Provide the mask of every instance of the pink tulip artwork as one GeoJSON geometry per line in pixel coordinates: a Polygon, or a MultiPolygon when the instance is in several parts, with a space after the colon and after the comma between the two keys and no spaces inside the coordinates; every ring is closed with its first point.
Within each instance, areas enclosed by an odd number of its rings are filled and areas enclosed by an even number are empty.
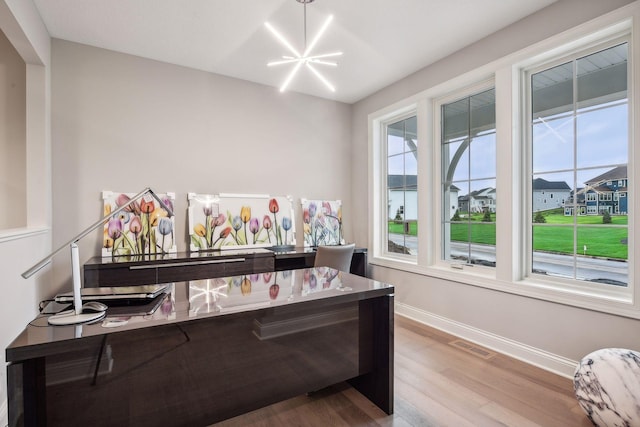
{"type": "Polygon", "coordinates": [[[199,251],[233,249],[249,247],[270,247],[284,245],[295,245],[295,235],[293,202],[289,196],[214,194],[203,194],[189,193],[188,199],[190,251],[199,251]]]}
{"type": "MultiPolygon", "coordinates": [[[[126,206],[124,210],[115,216],[111,217],[105,222],[102,252],[102,257],[124,257],[128,259],[145,256],[160,256],[178,251],[175,242],[175,216],[170,217],[167,211],[162,208],[156,200],[149,196],[132,203],[130,199],[135,193],[124,193],[105,191],[102,193],[103,203],[103,211],[105,216],[122,206],[126,206]]],[[[166,206],[173,210],[175,196],[172,192],[171,193],[157,194],[166,206]]]]}

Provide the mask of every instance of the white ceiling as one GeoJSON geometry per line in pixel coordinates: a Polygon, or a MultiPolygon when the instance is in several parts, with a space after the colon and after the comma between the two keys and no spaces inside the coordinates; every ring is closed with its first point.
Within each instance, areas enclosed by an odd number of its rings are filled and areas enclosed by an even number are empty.
{"type": "MultiPolygon", "coordinates": [[[[291,53],[264,27],[266,20],[283,34],[298,50],[304,50],[303,5],[295,0],[34,0],[52,37],[94,46],[233,77],[275,87],[282,84],[292,65],[266,68],[266,63],[291,53]]],[[[337,58],[338,68],[317,66],[336,88],[336,92],[330,92],[304,66],[290,85],[289,90],[344,102],[353,103],[418,70],[552,3],[557,0],[317,0],[307,5],[307,36],[309,43],[329,14],[334,14],[334,19],[313,53],[344,51],[343,55],[337,58]]]]}

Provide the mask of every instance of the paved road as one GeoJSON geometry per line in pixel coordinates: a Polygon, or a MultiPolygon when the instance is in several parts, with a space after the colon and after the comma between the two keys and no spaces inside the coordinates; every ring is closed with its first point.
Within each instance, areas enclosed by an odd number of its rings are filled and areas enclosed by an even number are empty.
{"type": "MultiPolygon", "coordinates": [[[[626,284],[628,280],[628,263],[624,262],[604,259],[588,258],[579,257],[576,261],[577,275],[580,279],[591,280],[605,280],[615,284],[626,284]]],[[[548,272],[548,274],[572,277],[574,260],[572,256],[537,252],[534,254],[533,265],[535,270],[548,272]]],[[[495,248],[491,246],[473,244],[472,249],[472,257],[495,263],[495,248]]],[[[400,234],[390,234],[389,237],[395,244],[404,245],[416,254],[418,244],[416,236],[404,236],[400,234]]],[[[468,247],[460,243],[451,243],[451,256],[468,256],[468,247]]]]}

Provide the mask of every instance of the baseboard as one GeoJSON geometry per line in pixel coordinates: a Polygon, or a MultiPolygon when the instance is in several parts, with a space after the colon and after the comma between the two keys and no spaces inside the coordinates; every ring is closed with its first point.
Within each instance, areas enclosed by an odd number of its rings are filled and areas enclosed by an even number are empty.
{"type": "Polygon", "coordinates": [[[3,426],[7,426],[8,424],[8,408],[7,401],[5,398],[0,406],[0,425],[3,426]]]}
{"type": "Polygon", "coordinates": [[[514,358],[570,379],[573,379],[574,372],[578,362],[494,334],[452,320],[396,301],[395,306],[395,313],[402,316],[441,330],[456,336],[514,358]]]}

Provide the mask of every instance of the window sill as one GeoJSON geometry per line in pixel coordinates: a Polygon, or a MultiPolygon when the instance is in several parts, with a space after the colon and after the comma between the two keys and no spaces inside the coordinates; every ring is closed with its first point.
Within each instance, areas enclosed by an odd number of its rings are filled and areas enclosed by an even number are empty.
{"type": "Polygon", "coordinates": [[[23,239],[47,233],[51,230],[47,227],[27,227],[23,228],[18,228],[14,229],[0,230],[0,244],[10,241],[23,239]]]}
{"type": "Polygon", "coordinates": [[[605,295],[585,289],[558,288],[556,283],[541,281],[530,278],[518,281],[505,281],[496,279],[492,271],[479,269],[475,271],[464,270],[462,271],[440,265],[427,267],[385,258],[375,258],[369,261],[371,265],[407,272],[454,282],[465,285],[480,287],[488,289],[565,305],[636,319],[640,319],[640,310],[638,306],[633,304],[631,294],[605,295]]]}

